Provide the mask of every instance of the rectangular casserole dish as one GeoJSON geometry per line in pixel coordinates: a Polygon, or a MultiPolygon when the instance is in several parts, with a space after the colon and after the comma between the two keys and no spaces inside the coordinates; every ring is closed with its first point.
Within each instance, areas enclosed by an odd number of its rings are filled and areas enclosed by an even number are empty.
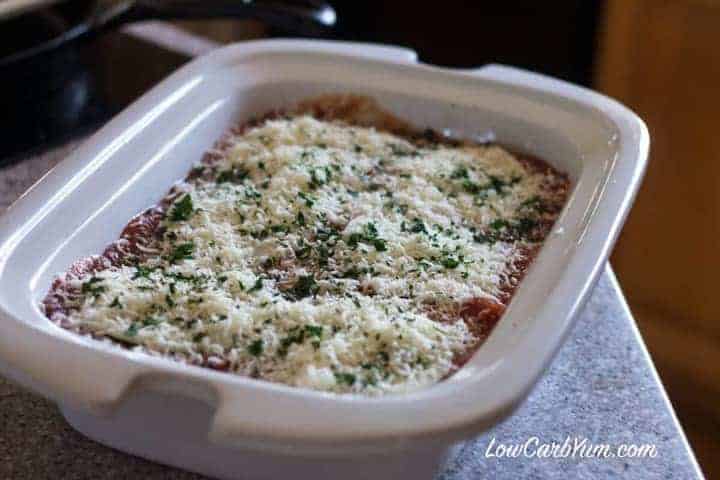
{"type": "Polygon", "coordinates": [[[390,478],[401,473],[416,478],[430,477],[453,444],[478,434],[511,413],[527,395],[560,346],[601,269],[639,186],[650,142],[643,122],[625,107],[596,93],[542,76],[502,66],[489,66],[473,71],[452,71],[419,64],[413,51],[389,47],[329,42],[274,40],[228,46],[187,64],[125,110],[46,176],[8,210],[0,222],[0,359],[3,373],[58,402],[69,423],[93,439],[148,458],[222,478],[273,478],[288,473],[315,478],[390,478]],[[373,398],[329,395],[220,373],[114,348],[67,332],[49,322],[38,307],[54,275],[65,270],[75,259],[102,251],[132,216],[157,201],[230,126],[249,117],[317,95],[337,92],[367,95],[402,119],[464,138],[485,138],[490,134],[501,144],[540,157],[570,176],[573,185],[567,205],[499,324],[473,358],[453,377],[432,387],[409,394],[373,398]]]}

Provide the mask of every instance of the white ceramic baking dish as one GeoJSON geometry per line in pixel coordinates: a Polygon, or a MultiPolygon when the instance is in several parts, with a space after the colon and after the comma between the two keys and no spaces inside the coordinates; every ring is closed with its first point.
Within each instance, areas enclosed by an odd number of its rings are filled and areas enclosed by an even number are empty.
{"type": "Polygon", "coordinates": [[[275,478],[290,473],[295,478],[430,478],[453,444],[481,433],[512,412],[527,395],[560,346],[603,265],[638,188],[647,158],[649,139],[644,123],[625,107],[599,94],[550,78],[502,66],[488,66],[472,71],[454,71],[418,64],[414,52],[400,48],[342,43],[284,40],[243,43],[222,48],[181,68],[110,122],[17,201],[0,220],[0,355],[3,373],[56,401],[72,426],[98,441],[152,459],[221,478],[275,478]],[[465,138],[492,135],[501,143],[538,156],[570,175],[573,187],[567,206],[499,324],[470,362],[451,378],[421,392],[377,398],[341,396],[297,389],[184,365],[115,348],[64,331],[47,321],[38,306],[54,275],[66,269],[77,258],[99,252],[116,237],[130,217],[157,201],[225,130],[238,121],[321,93],[348,92],[371,96],[399,117],[465,138]]]}

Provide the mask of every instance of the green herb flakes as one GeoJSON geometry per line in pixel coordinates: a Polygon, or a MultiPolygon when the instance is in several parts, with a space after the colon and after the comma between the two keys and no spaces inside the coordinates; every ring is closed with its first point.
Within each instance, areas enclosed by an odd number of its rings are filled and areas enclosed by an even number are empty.
{"type": "Polygon", "coordinates": [[[353,386],[356,381],[356,375],[349,373],[345,373],[335,372],[334,374],[336,382],[341,385],[353,386]]]}
{"type": "Polygon", "coordinates": [[[249,354],[256,357],[260,356],[263,352],[263,350],[264,346],[262,338],[254,341],[248,346],[247,350],[249,354]]]}
{"type": "Polygon", "coordinates": [[[189,194],[185,194],[181,199],[174,204],[170,212],[170,220],[174,222],[186,221],[190,218],[194,211],[192,198],[189,194]]]}
{"type": "Polygon", "coordinates": [[[171,263],[177,263],[182,260],[193,259],[193,253],[196,245],[192,242],[187,242],[179,245],[175,246],[168,257],[168,261],[171,263]]]}

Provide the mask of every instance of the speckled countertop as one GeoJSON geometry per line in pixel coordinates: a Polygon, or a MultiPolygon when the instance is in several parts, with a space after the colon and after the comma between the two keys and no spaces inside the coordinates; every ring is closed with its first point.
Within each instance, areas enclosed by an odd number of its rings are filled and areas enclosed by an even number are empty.
{"type": "MultiPolygon", "coordinates": [[[[607,267],[573,331],[548,371],[523,406],[504,423],[463,447],[438,476],[443,480],[467,480],[480,478],[517,479],[571,478],[580,479],[688,479],[703,478],[677,421],[611,270],[607,267]],[[522,444],[535,438],[541,444],[575,439],[588,445],[607,444],[614,448],[622,444],[652,444],[657,452],[653,458],[585,458],[578,456],[566,458],[500,458],[488,456],[487,451],[497,452],[496,445],[522,444]]],[[[54,404],[0,378],[0,479],[89,479],[94,478],[195,479],[199,476],[160,465],[110,449],[85,438],[68,426],[54,404]]],[[[0,169],[0,211],[4,209],[36,180],[77,146],[77,141],[10,167],[0,169]]],[[[170,38],[175,45],[183,43],[182,34],[157,27],[136,30],[147,39],[154,36],[170,38]]],[[[210,47],[197,39],[187,38],[187,51],[202,51],[210,47]]]]}

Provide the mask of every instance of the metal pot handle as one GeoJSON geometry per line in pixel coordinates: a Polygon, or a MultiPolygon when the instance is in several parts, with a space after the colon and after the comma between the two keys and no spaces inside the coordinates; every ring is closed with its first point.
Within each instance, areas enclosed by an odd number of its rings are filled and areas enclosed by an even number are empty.
{"type": "Polygon", "coordinates": [[[326,2],[319,0],[138,0],[130,2],[124,2],[99,10],[96,19],[96,28],[115,26],[122,23],[151,19],[177,19],[242,18],[255,19],[292,34],[306,36],[325,36],[336,23],[336,15],[334,9],[326,2]]]}

